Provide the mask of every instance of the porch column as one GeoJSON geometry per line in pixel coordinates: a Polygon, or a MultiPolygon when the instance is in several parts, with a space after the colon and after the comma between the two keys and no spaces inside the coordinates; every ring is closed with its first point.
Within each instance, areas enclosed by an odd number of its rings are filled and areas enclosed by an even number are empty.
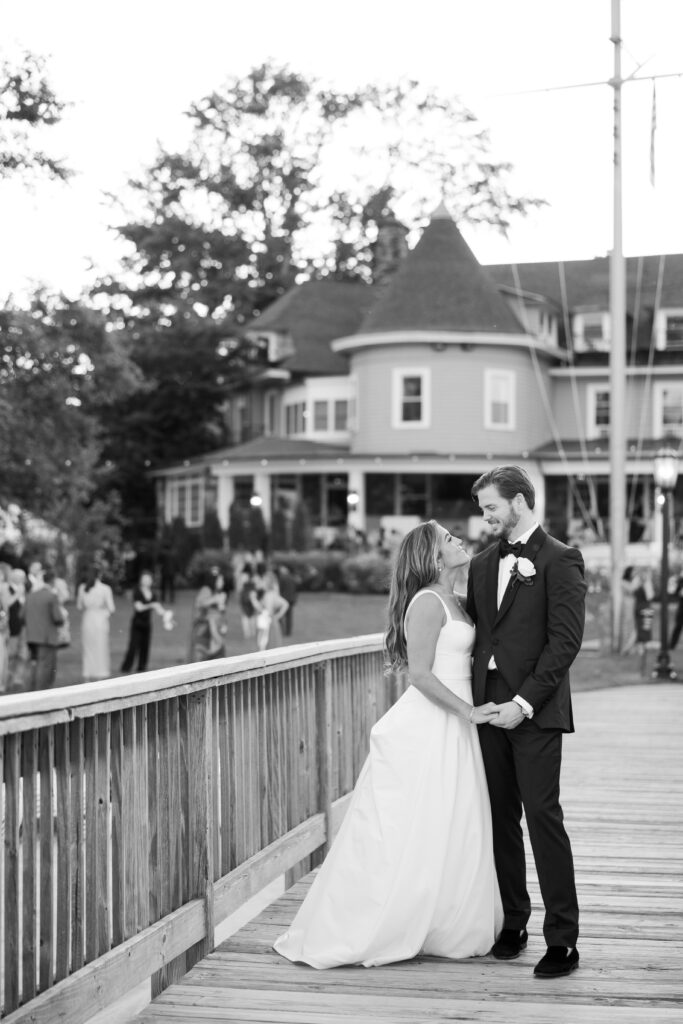
{"type": "Polygon", "coordinates": [[[234,499],[234,482],[232,477],[222,472],[213,470],[217,478],[216,512],[222,529],[227,531],[229,524],[229,511],[234,499]]]}
{"type": "Polygon", "coordinates": [[[367,531],[366,514],[366,504],[365,473],[360,469],[354,467],[348,469],[348,492],[355,492],[358,496],[358,502],[355,506],[347,505],[347,523],[363,533],[367,531]]]}
{"type": "Polygon", "coordinates": [[[270,527],[272,516],[272,498],[271,475],[263,472],[259,472],[254,474],[253,480],[254,492],[260,496],[262,500],[262,504],[261,509],[266,526],[270,527]]]}

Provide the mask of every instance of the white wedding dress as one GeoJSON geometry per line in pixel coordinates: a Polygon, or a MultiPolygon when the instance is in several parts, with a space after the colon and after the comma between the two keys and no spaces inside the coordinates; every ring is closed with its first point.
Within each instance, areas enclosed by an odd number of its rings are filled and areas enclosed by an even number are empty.
{"type": "MultiPolygon", "coordinates": [[[[503,925],[503,914],[493,858],[490,805],[476,726],[438,707],[412,685],[371,730],[370,753],[362,769],[341,828],[289,930],[275,941],[274,948],[289,960],[323,968],[353,964],[373,966],[414,958],[419,953],[455,959],[488,954],[503,925]]],[[[437,642],[433,671],[443,684],[471,704],[470,659],[475,629],[466,622],[455,620],[442,600],[447,617],[437,642]]]]}

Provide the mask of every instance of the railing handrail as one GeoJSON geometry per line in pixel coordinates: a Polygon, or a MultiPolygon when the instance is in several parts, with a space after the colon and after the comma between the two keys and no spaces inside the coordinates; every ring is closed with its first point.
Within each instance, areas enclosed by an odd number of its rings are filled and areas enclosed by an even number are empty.
{"type": "Polygon", "coordinates": [[[110,711],[117,702],[123,707],[155,700],[181,692],[201,691],[212,686],[218,680],[223,684],[239,681],[254,675],[270,674],[280,669],[318,662],[324,659],[376,651],[382,648],[383,634],[377,633],[356,637],[304,643],[271,650],[149,671],[106,680],[0,697],[0,736],[48,725],[52,725],[97,715],[106,706],[110,711]]]}

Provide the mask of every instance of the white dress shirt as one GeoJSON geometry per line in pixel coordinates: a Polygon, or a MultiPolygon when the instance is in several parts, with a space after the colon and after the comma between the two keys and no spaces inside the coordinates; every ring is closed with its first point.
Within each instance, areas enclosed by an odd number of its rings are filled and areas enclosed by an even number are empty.
{"type": "MultiPolygon", "coordinates": [[[[497,606],[499,609],[517,559],[513,553],[499,559],[497,599],[497,606]]],[[[534,708],[521,696],[517,695],[512,698],[521,708],[526,718],[533,718],[534,708]]],[[[539,525],[536,521],[530,529],[515,539],[514,543],[525,544],[539,525]]],[[[488,664],[489,670],[496,670],[497,666],[493,655],[488,664]]]]}

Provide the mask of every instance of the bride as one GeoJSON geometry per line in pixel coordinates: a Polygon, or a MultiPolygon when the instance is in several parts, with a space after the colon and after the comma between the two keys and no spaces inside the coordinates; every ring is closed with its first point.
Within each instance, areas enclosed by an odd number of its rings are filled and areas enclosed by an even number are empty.
{"type": "Polygon", "coordinates": [[[370,753],[360,774],[342,826],[289,930],[275,941],[274,948],[287,959],[320,968],[357,964],[369,967],[413,958],[421,954],[458,959],[488,954],[504,922],[493,857],[490,806],[476,726],[491,720],[497,713],[494,703],[473,707],[470,677],[470,657],[475,630],[454,590],[457,577],[465,572],[470,559],[459,540],[433,520],[414,528],[405,536],[398,552],[389,601],[389,626],[384,640],[393,670],[408,669],[411,686],[371,730],[370,753]]]}

